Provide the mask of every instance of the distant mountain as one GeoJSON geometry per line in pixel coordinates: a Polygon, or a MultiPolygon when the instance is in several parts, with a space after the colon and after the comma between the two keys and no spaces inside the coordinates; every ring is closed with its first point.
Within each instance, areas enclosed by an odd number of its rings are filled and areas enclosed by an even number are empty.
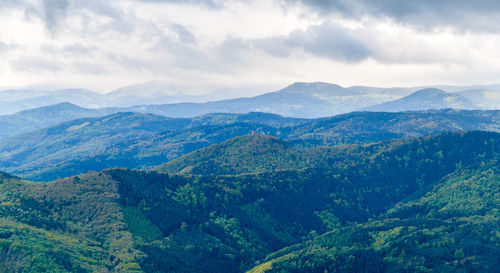
{"type": "MultiPolygon", "coordinates": [[[[27,109],[64,102],[69,102],[87,108],[119,107],[134,112],[149,113],[171,117],[193,117],[213,113],[235,113],[264,112],[293,117],[311,118],[326,117],[359,110],[376,111],[389,111],[439,109],[449,108],[466,109],[481,109],[480,105],[486,105],[489,110],[494,108],[496,101],[481,100],[473,99],[475,91],[469,91],[462,94],[458,92],[446,94],[439,90],[431,88],[409,95],[419,89],[414,87],[406,88],[380,88],[360,86],[354,86],[346,88],[333,84],[320,82],[308,83],[295,83],[279,91],[267,93],[258,96],[219,100],[222,96],[216,92],[199,95],[186,95],[187,91],[159,82],[151,82],[121,88],[105,94],[98,94],[90,91],[79,89],[73,89],[50,91],[12,90],[0,91],[0,114],[9,114],[27,109]]],[[[447,90],[460,91],[460,87],[444,86],[447,90]]],[[[494,93],[484,93],[484,98],[493,97],[494,93]]],[[[491,90],[496,90],[497,86],[490,86],[491,90]]]]}
{"type": "Polygon", "coordinates": [[[64,89],[66,90],[47,91],[13,90],[0,91],[0,115],[6,115],[29,109],[67,102],[83,107],[90,108],[98,108],[107,106],[106,99],[101,95],[88,90],[78,89],[64,89]]]}
{"type": "Polygon", "coordinates": [[[468,99],[476,105],[484,109],[496,110],[500,109],[500,91],[491,91],[487,89],[476,89],[472,90],[468,90],[462,91],[456,93],[468,99]]]}
{"type": "Polygon", "coordinates": [[[147,105],[131,107],[130,110],[136,112],[144,112],[173,117],[189,117],[202,115],[212,113],[232,113],[265,112],[277,114],[284,116],[311,118],[324,117],[353,111],[363,107],[399,98],[410,93],[413,89],[399,88],[374,88],[358,86],[348,88],[344,88],[338,85],[326,83],[317,82],[315,83],[296,83],[285,88],[279,91],[248,98],[242,98],[202,103],[188,103],[157,105],[147,105]]]}
{"type": "Polygon", "coordinates": [[[0,132],[0,138],[3,138],[28,132],[57,124],[62,122],[84,117],[95,117],[107,115],[119,110],[110,108],[96,109],[89,109],[80,107],[70,103],[65,102],[58,104],[36,108],[19,112],[14,114],[0,116],[0,126],[2,129],[0,132]]]}
{"type": "Polygon", "coordinates": [[[282,122],[283,126],[300,124],[305,121],[298,119],[286,119],[278,116],[261,114],[229,115],[212,115],[190,119],[173,119],[154,115],[128,112],[97,118],[87,118],[75,120],[25,134],[0,140],[0,165],[2,169],[38,180],[49,180],[88,171],[114,167],[143,168],[160,164],[202,147],[236,136],[250,134],[251,132],[277,134],[278,129],[267,125],[282,122]],[[249,122],[244,122],[254,116],[261,123],[249,122]]]}
{"type": "MultiPolygon", "coordinates": [[[[284,118],[273,114],[253,113],[240,115],[236,114],[213,114],[200,117],[175,119],[140,113],[118,113],[103,117],[78,119],[21,135],[0,139],[0,170],[35,180],[50,180],[88,171],[116,167],[143,169],[150,168],[212,144],[223,142],[234,137],[252,134],[260,134],[278,137],[297,147],[310,147],[349,144],[369,143],[391,139],[416,137],[440,132],[464,130],[484,130],[500,132],[500,111],[475,111],[442,110],[436,111],[389,113],[360,112],[319,119],[306,119],[284,118]]],[[[264,170],[281,169],[277,164],[265,167],[264,170]]],[[[257,164],[248,171],[260,168],[257,164]]],[[[245,159],[244,152],[241,159],[245,159]]]]}
{"type": "Polygon", "coordinates": [[[364,111],[376,111],[389,112],[410,111],[414,111],[436,109],[445,109],[449,108],[467,110],[479,109],[481,108],[468,99],[458,94],[452,93],[448,93],[442,90],[434,88],[429,88],[414,92],[410,95],[403,98],[388,102],[363,108],[361,109],[364,111]]]}
{"type": "Polygon", "coordinates": [[[128,107],[136,105],[153,104],[167,104],[187,102],[204,102],[208,100],[205,96],[196,96],[184,95],[182,91],[186,91],[187,90],[182,90],[177,87],[160,82],[149,82],[140,84],[123,87],[107,93],[103,96],[107,99],[109,106],[118,107],[128,107]]]}

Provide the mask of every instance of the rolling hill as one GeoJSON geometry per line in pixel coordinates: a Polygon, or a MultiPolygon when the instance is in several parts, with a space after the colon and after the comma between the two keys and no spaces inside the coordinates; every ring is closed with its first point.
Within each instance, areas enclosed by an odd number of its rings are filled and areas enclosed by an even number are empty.
{"type": "Polygon", "coordinates": [[[354,111],[363,107],[399,98],[409,93],[413,89],[397,88],[375,88],[356,86],[357,87],[344,88],[338,85],[319,82],[314,83],[295,83],[281,90],[249,98],[241,98],[203,103],[189,103],[154,105],[147,105],[132,107],[129,110],[137,112],[144,112],[173,117],[189,117],[213,113],[236,113],[259,112],[267,112],[277,114],[284,116],[310,118],[324,117],[354,111]]]}
{"type": "Polygon", "coordinates": [[[500,178],[496,164],[470,170],[460,170],[444,178],[423,196],[405,203],[399,204],[381,216],[362,225],[339,228],[296,245],[286,248],[268,256],[265,262],[249,271],[249,273],[278,272],[431,272],[498,272],[500,250],[499,245],[500,214],[498,212],[500,185],[500,178]]]}
{"type": "Polygon", "coordinates": [[[500,109],[500,91],[493,91],[486,89],[474,89],[472,90],[468,90],[457,92],[462,96],[467,98],[476,105],[484,109],[490,109],[495,110],[500,109]]]}
{"type": "Polygon", "coordinates": [[[414,111],[436,109],[457,109],[468,110],[481,109],[481,108],[468,99],[457,93],[447,93],[442,90],[434,88],[429,88],[417,91],[403,98],[388,102],[363,108],[362,110],[368,111],[389,112],[410,111],[414,111]]]}
{"type": "Polygon", "coordinates": [[[173,119],[148,114],[132,113],[117,113],[104,117],[79,119],[28,133],[0,140],[0,170],[38,181],[46,181],[94,170],[117,167],[140,169],[148,169],[203,147],[222,142],[231,138],[251,134],[261,134],[273,136],[289,141],[292,146],[303,147],[329,146],[343,144],[353,144],[368,143],[399,138],[408,138],[449,131],[474,130],[500,131],[500,111],[470,111],[442,110],[406,113],[375,113],[361,112],[341,115],[330,118],[307,120],[303,119],[285,118],[273,114],[255,113],[241,115],[233,114],[216,114],[188,119],[173,119]]]}
{"type": "Polygon", "coordinates": [[[385,143],[381,149],[371,149],[363,144],[363,156],[354,155],[342,164],[321,164],[304,169],[233,175],[171,175],[120,169],[93,172],[46,183],[31,183],[0,173],[0,264],[12,271],[39,272],[242,272],[263,263],[254,270],[281,272],[324,272],[324,268],[350,272],[372,272],[380,269],[449,272],[461,270],[493,272],[498,264],[498,204],[499,180],[495,167],[500,155],[500,134],[485,132],[463,132],[442,134],[410,140],[385,143]]]}
{"type": "Polygon", "coordinates": [[[160,82],[152,82],[128,86],[103,94],[81,89],[70,89],[47,91],[25,90],[10,90],[0,91],[0,114],[5,115],[28,109],[65,102],[92,109],[103,108],[121,108],[121,111],[127,111],[156,114],[171,117],[192,117],[215,113],[233,113],[266,112],[284,116],[308,118],[326,117],[354,111],[398,111],[454,108],[461,109],[497,109],[495,102],[498,86],[442,86],[438,87],[451,93],[443,93],[442,89],[421,87],[391,88],[383,88],[360,86],[344,87],[334,84],[319,82],[306,83],[302,82],[295,83],[280,90],[251,97],[230,98],[221,100],[219,96],[207,94],[202,96],[192,96],[184,94],[176,87],[160,82]]]}
{"type": "Polygon", "coordinates": [[[95,117],[108,115],[118,111],[118,109],[107,108],[99,109],[89,109],[80,107],[70,103],[64,102],[62,103],[26,110],[13,114],[0,116],[0,125],[3,130],[0,133],[0,138],[3,138],[25,133],[46,127],[52,126],[57,124],[63,122],[85,117],[95,117]]]}
{"type": "Polygon", "coordinates": [[[46,106],[67,102],[73,103],[81,107],[94,108],[105,107],[106,105],[102,95],[94,92],[82,89],[65,89],[61,90],[48,91],[26,90],[8,90],[0,91],[0,115],[9,115],[21,111],[46,106]]]}

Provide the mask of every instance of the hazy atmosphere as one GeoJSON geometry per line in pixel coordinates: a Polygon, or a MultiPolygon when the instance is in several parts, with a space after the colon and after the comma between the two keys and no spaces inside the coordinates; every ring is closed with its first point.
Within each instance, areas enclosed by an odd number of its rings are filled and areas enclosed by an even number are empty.
{"type": "Polygon", "coordinates": [[[214,91],[226,92],[228,96],[257,94],[278,89],[297,81],[320,81],[336,83],[344,86],[359,85],[382,86],[417,86],[443,84],[462,85],[499,83],[500,67],[500,27],[497,21],[500,15],[500,3],[492,0],[472,1],[452,0],[432,1],[364,0],[342,1],[259,0],[245,1],[192,0],[188,1],[167,0],[117,1],[95,0],[82,1],[62,0],[0,0],[0,88],[84,88],[104,93],[128,85],[156,81],[168,87],[169,91],[187,94],[201,94],[214,91]]]}
{"type": "Polygon", "coordinates": [[[70,0],[0,0],[0,273],[475,273],[500,273],[500,0],[70,0]]]}

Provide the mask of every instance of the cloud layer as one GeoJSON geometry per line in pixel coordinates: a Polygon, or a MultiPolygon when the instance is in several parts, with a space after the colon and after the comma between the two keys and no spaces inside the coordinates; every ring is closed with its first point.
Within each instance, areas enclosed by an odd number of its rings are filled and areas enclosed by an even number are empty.
{"type": "Polygon", "coordinates": [[[311,0],[255,0],[249,1],[193,0],[189,1],[167,0],[89,0],[85,1],[67,0],[0,0],[0,69],[1,87],[48,83],[54,83],[69,87],[83,87],[106,91],[134,83],[158,80],[170,83],[186,93],[201,93],[219,89],[255,92],[269,91],[296,81],[326,81],[349,85],[363,84],[384,86],[436,84],[484,84],[496,82],[500,67],[500,25],[494,22],[500,12],[500,2],[487,0],[479,1],[445,0],[441,1],[353,0],[317,1],[311,0]]]}

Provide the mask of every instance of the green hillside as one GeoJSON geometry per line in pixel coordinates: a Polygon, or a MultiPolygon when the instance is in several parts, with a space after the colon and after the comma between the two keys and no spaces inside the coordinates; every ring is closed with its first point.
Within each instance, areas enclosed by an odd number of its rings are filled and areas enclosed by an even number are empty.
{"type": "Polygon", "coordinates": [[[359,153],[363,148],[355,145],[349,146],[320,147],[310,148],[297,147],[288,142],[272,136],[254,134],[233,138],[218,144],[214,144],[205,148],[200,149],[154,168],[154,170],[162,172],[184,174],[211,175],[233,175],[247,173],[261,173],[266,172],[308,168],[323,163],[332,163],[336,160],[340,160],[344,161],[355,155],[357,150],[359,153]]]}
{"type": "Polygon", "coordinates": [[[96,117],[108,115],[117,112],[118,109],[111,108],[95,109],[91,109],[83,108],[67,102],[22,111],[14,114],[0,116],[0,126],[2,129],[0,132],[0,138],[10,137],[46,127],[55,125],[59,123],[69,121],[75,119],[87,117],[96,117]]]}
{"type": "MultiPolygon", "coordinates": [[[[0,170],[29,179],[40,181],[48,181],[89,171],[95,171],[118,167],[138,169],[148,169],[209,145],[223,142],[234,137],[252,134],[261,134],[273,136],[288,141],[291,146],[305,148],[346,144],[363,144],[393,139],[417,137],[441,132],[467,130],[500,131],[500,111],[468,111],[443,110],[437,111],[393,113],[374,113],[364,112],[347,114],[328,118],[311,120],[288,118],[262,113],[238,114],[215,114],[189,119],[173,119],[148,114],[128,113],[117,113],[106,117],[78,119],[47,128],[0,140],[0,170]]],[[[271,169],[281,169],[280,163],[275,163],[271,169]]],[[[234,173],[228,170],[223,172],[234,173]]]]}
{"type": "Polygon", "coordinates": [[[383,215],[364,224],[335,229],[325,234],[299,244],[286,248],[268,256],[265,262],[248,272],[262,272],[435,272],[500,272],[500,254],[500,178],[496,162],[492,165],[488,165],[472,170],[462,170],[448,176],[422,197],[407,203],[400,203],[383,215]]]}
{"type": "MultiPolygon", "coordinates": [[[[358,256],[368,266],[372,258],[377,262],[386,255],[394,260],[383,259],[385,268],[409,267],[406,257],[416,266],[442,265],[441,260],[427,263],[421,261],[420,245],[429,233],[433,236],[429,243],[444,246],[460,234],[472,234],[448,250],[439,253],[447,263],[443,266],[453,266],[457,263],[480,262],[480,269],[495,268],[495,261],[488,256],[498,251],[498,206],[498,182],[495,165],[500,153],[500,135],[495,133],[471,132],[445,134],[405,141],[398,141],[362,147],[365,157],[346,152],[346,160],[336,159],[339,164],[329,164],[328,157],[317,165],[299,170],[276,171],[240,175],[173,175],[118,169],[89,173],[46,183],[26,182],[4,174],[0,178],[0,263],[10,272],[243,272],[265,261],[273,261],[272,270],[302,270],[300,257],[310,257],[304,244],[320,243],[329,238],[332,246],[318,252],[318,262],[306,258],[312,269],[324,269],[322,261],[329,262],[322,253],[344,260],[326,264],[331,269],[340,263],[357,269],[358,256]],[[400,226],[408,227],[397,232],[409,235],[395,238],[392,229],[400,226]],[[342,257],[329,250],[336,246],[347,255],[342,257]],[[480,239],[479,243],[470,243],[467,238],[480,239]],[[403,245],[405,250],[394,248],[398,244],[403,245]],[[377,226],[387,219],[387,226],[377,226]],[[373,243],[367,238],[375,235],[373,243]],[[342,242],[351,245],[342,248],[342,242]]],[[[266,137],[264,143],[275,141],[284,145],[281,141],[266,137]]],[[[269,268],[269,263],[257,269],[269,268]]]]}

